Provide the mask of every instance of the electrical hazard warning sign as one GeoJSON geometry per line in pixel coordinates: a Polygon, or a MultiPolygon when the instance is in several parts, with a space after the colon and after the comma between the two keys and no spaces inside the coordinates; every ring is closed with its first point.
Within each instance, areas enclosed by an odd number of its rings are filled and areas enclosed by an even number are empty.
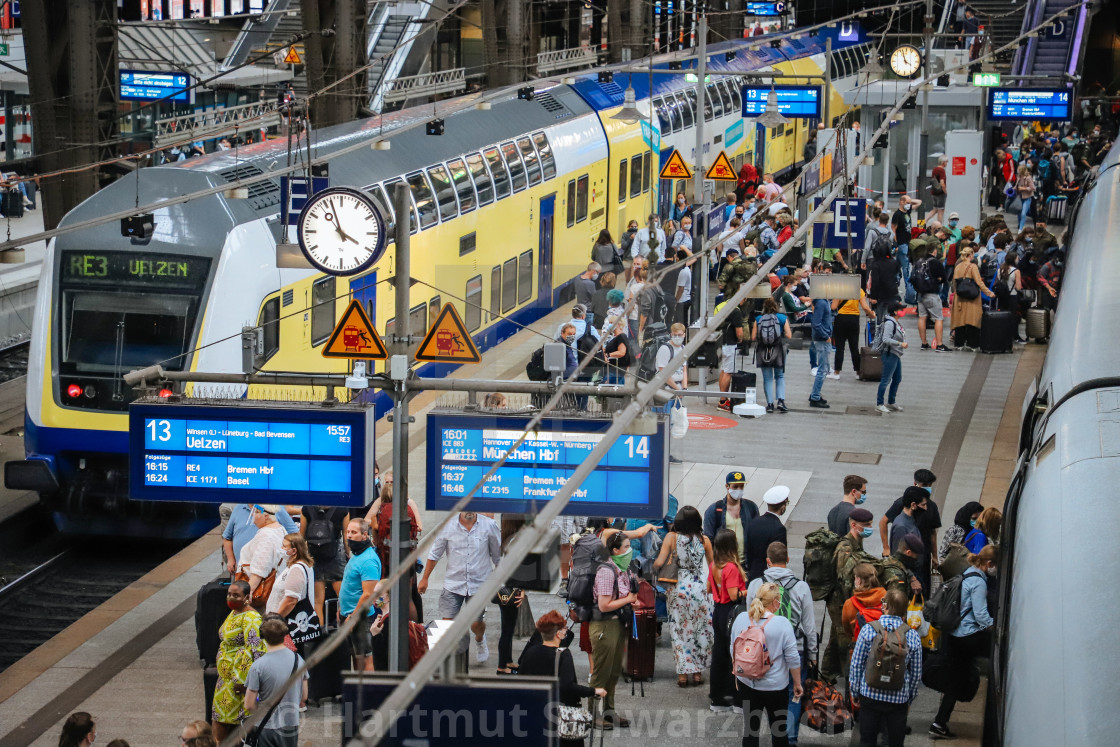
{"type": "Polygon", "coordinates": [[[290,46],[284,59],[284,64],[301,64],[301,59],[295,46],[290,46]]]}
{"type": "Polygon", "coordinates": [[[738,178],[732,165],[725,152],[721,150],[715,162],[710,166],[705,175],[705,179],[710,180],[716,180],[737,181],[738,178]]]}
{"type": "Polygon", "coordinates": [[[386,360],[388,356],[386,348],[373,326],[360,301],[353,299],[322,350],[323,357],[365,360],[386,360]]]}
{"type": "Polygon", "coordinates": [[[690,170],[680,154],[679,150],[674,150],[662,168],[659,175],[661,179],[689,179],[693,176],[690,170]]]}
{"type": "Polygon", "coordinates": [[[429,362],[460,363],[480,363],[481,356],[470,335],[466,330],[461,318],[451,303],[447,303],[442,308],[436,320],[425,337],[415,355],[415,360],[429,362]]]}

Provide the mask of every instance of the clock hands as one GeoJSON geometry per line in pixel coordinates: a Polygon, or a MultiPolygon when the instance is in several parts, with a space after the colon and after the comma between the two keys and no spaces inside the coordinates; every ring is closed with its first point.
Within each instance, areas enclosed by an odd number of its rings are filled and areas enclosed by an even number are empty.
{"type": "Polygon", "coordinates": [[[331,207],[330,215],[335,225],[337,232],[343,240],[357,244],[360,243],[341,229],[340,221],[337,216],[337,209],[332,198],[329,204],[331,207]]]}

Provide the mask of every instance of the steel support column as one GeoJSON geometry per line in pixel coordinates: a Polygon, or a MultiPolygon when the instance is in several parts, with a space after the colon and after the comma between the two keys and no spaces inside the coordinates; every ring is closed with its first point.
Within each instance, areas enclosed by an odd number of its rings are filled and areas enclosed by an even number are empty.
{"type": "MultiPolygon", "coordinates": [[[[301,0],[301,13],[304,31],[309,34],[304,41],[308,89],[311,94],[340,80],[366,64],[365,54],[367,15],[366,0],[301,0]]],[[[323,95],[312,98],[310,114],[312,126],[318,128],[353,121],[364,103],[366,95],[366,70],[333,87],[323,95]]]]}

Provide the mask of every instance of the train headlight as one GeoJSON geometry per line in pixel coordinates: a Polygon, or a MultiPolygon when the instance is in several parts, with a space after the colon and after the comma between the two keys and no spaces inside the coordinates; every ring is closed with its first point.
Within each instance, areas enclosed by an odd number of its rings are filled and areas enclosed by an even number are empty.
{"type": "Polygon", "coordinates": [[[84,386],[83,392],[86,398],[92,399],[96,397],[97,393],[95,386],[91,384],[84,386]]]}
{"type": "Polygon", "coordinates": [[[72,384],[67,387],[67,393],[70,398],[77,398],[82,394],[83,390],[81,386],[77,384],[72,384]]]}

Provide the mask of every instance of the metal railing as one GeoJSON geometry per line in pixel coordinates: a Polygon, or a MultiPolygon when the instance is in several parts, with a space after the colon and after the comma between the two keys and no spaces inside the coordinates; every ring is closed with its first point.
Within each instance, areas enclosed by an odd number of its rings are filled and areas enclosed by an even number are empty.
{"type": "Polygon", "coordinates": [[[571,48],[542,52],[537,55],[537,75],[545,75],[549,73],[579,68],[595,66],[598,62],[598,57],[595,51],[589,48],[581,47],[571,48]]]}
{"type": "Polygon", "coordinates": [[[394,103],[416,97],[431,96],[465,90],[466,86],[466,68],[457,68],[450,70],[398,78],[390,82],[384,93],[383,99],[385,103],[394,103]]]}
{"type": "Polygon", "coordinates": [[[199,140],[204,140],[231,134],[240,129],[258,129],[281,124],[281,120],[277,109],[278,103],[275,99],[230,107],[220,108],[156,120],[155,125],[154,145],[161,146],[168,142],[180,141],[187,137],[199,140]],[[251,126],[241,127],[247,120],[252,120],[251,126]]]}
{"type": "Polygon", "coordinates": [[[248,58],[255,47],[262,46],[272,35],[284,14],[290,8],[291,0],[272,0],[267,4],[265,15],[251,17],[246,21],[222,63],[221,70],[227,70],[244,63],[248,58]]]}
{"type": "MultiPolygon", "coordinates": [[[[410,15],[411,22],[405,27],[392,55],[385,61],[380,79],[371,85],[371,93],[368,107],[375,112],[380,112],[385,101],[384,97],[388,89],[386,82],[395,80],[404,66],[433,6],[429,1],[421,3],[398,3],[393,15],[410,15]]],[[[376,39],[369,46],[376,47],[376,39]]],[[[385,27],[383,23],[381,30],[382,34],[385,27]]]]}

